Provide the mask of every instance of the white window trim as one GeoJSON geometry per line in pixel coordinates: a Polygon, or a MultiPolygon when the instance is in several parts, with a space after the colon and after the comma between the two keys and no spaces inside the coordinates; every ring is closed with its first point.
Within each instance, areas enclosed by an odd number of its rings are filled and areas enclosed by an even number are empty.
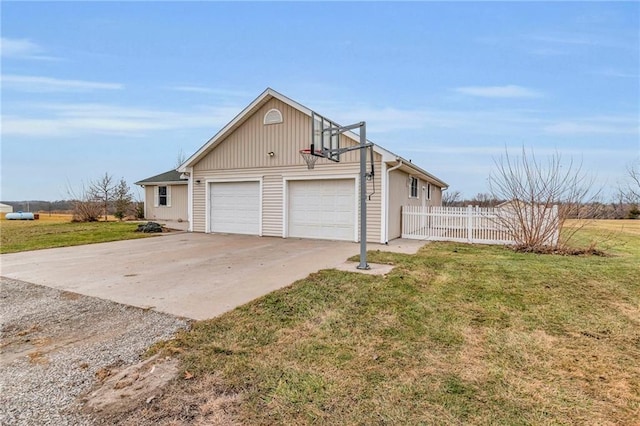
{"type": "Polygon", "coordinates": [[[419,180],[417,177],[411,176],[409,178],[409,198],[412,199],[419,199],[419,180]],[[414,197],[413,192],[413,188],[414,188],[413,184],[415,180],[415,186],[416,192],[415,190],[416,195],[414,197]]]}
{"type": "Polygon", "coordinates": [[[154,189],[154,207],[159,208],[166,208],[171,207],[171,185],[157,185],[154,189]],[[160,200],[159,188],[161,187],[165,187],[167,188],[166,197],[166,201],[167,199],[166,205],[160,205],[159,198],[160,200]]]}
{"type": "Polygon", "coordinates": [[[263,120],[263,124],[265,125],[278,124],[283,122],[283,116],[280,110],[276,109],[277,108],[273,108],[271,109],[265,113],[263,120]],[[272,114],[274,117],[270,117],[272,114]]]}

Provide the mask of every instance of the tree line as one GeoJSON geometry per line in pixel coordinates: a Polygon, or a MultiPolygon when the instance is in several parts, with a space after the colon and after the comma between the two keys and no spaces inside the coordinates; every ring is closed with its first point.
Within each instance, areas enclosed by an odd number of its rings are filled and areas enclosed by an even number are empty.
{"type": "MultiPolygon", "coordinates": [[[[517,175],[516,170],[507,170],[498,166],[498,175],[494,174],[492,178],[493,188],[491,192],[478,193],[471,198],[463,198],[460,191],[445,191],[442,195],[442,206],[465,207],[469,205],[481,207],[494,207],[511,200],[518,198],[528,200],[532,199],[539,203],[541,199],[541,194],[532,193],[536,181],[540,187],[550,188],[550,193],[554,193],[553,203],[563,204],[567,202],[567,197],[560,197],[561,188],[565,189],[568,194],[573,192],[572,201],[575,205],[568,218],[605,219],[640,219],[640,161],[627,166],[625,179],[617,185],[615,191],[606,201],[602,200],[598,190],[594,190],[592,196],[587,199],[586,194],[592,183],[586,176],[576,176],[574,169],[569,177],[561,185],[557,184],[552,192],[553,181],[557,180],[561,168],[556,168],[554,176],[532,176],[517,175]],[[513,181],[517,178],[521,183],[528,182],[528,189],[513,187],[513,181]],[[499,189],[499,180],[504,185],[511,181],[511,186],[499,189]],[[583,192],[579,198],[575,196],[579,186],[583,192]]],[[[559,166],[559,156],[554,161],[559,166]]],[[[534,161],[530,158],[524,159],[530,163],[534,161]]]]}

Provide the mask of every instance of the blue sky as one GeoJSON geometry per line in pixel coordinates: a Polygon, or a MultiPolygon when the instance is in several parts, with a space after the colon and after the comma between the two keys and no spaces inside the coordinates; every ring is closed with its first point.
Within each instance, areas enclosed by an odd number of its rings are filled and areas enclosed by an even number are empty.
{"type": "Polygon", "coordinates": [[[5,201],[31,199],[54,200],[68,198],[67,187],[76,188],[106,172],[133,182],[173,168],[181,151],[188,157],[268,86],[343,125],[366,120],[369,139],[423,167],[469,197],[486,190],[494,159],[508,149],[515,154],[524,146],[542,157],[556,152],[581,162],[605,189],[613,187],[624,177],[624,167],[640,155],[640,4],[636,2],[499,3],[489,2],[331,3],[97,2],[2,2],[2,12],[2,178],[0,198],[5,201]]]}

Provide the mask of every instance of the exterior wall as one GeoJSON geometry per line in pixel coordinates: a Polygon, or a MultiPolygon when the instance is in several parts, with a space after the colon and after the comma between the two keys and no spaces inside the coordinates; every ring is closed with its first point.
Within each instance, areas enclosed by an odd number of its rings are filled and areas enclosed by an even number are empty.
{"type": "Polygon", "coordinates": [[[388,224],[388,240],[401,237],[401,210],[403,205],[418,206],[440,206],[442,197],[442,189],[431,183],[431,200],[425,200],[425,193],[421,188],[427,185],[427,182],[421,179],[418,180],[418,198],[410,198],[410,190],[409,177],[412,175],[400,170],[393,170],[389,176],[389,201],[388,224]]]}
{"type": "Polygon", "coordinates": [[[0,213],[11,213],[13,212],[13,208],[11,205],[1,204],[0,205],[0,213]]]}
{"type": "MultiPolygon", "coordinates": [[[[298,151],[309,147],[311,136],[311,118],[276,99],[271,99],[222,141],[193,167],[193,220],[192,229],[196,232],[207,232],[207,190],[209,181],[226,180],[260,179],[262,183],[262,235],[284,237],[285,233],[286,184],[287,180],[329,177],[334,176],[359,178],[359,150],[342,154],[340,163],[335,163],[325,159],[318,159],[314,169],[308,170],[298,151]],[[272,108],[278,108],[283,114],[283,123],[267,125],[263,125],[264,114],[272,108]],[[267,152],[274,152],[274,156],[270,157],[267,152]]],[[[373,182],[368,182],[368,194],[373,194],[367,204],[367,241],[381,242],[381,157],[376,153],[375,160],[375,171],[377,175],[373,182]]],[[[342,134],[340,146],[356,145],[353,141],[342,134]]]]}
{"type": "Polygon", "coordinates": [[[145,185],[145,218],[151,220],[176,220],[188,221],[188,185],[183,184],[177,185],[166,185],[171,187],[171,206],[154,206],[155,196],[157,185],[145,185]]]}

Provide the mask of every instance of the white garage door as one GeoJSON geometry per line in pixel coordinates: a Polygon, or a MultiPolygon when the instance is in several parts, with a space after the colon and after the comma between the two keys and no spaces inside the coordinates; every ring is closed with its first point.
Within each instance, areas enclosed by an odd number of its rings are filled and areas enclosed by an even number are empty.
{"type": "Polygon", "coordinates": [[[290,237],[296,237],[353,241],[355,228],[355,179],[332,179],[330,180],[313,180],[289,181],[288,188],[288,233],[290,237]]]}
{"type": "Polygon", "coordinates": [[[210,190],[209,198],[210,206],[210,228],[211,232],[231,233],[257,235],[259,234],[260,210],[260,187],[259,182],[225,182],[223,183],[210,183],[210,190]]]}

